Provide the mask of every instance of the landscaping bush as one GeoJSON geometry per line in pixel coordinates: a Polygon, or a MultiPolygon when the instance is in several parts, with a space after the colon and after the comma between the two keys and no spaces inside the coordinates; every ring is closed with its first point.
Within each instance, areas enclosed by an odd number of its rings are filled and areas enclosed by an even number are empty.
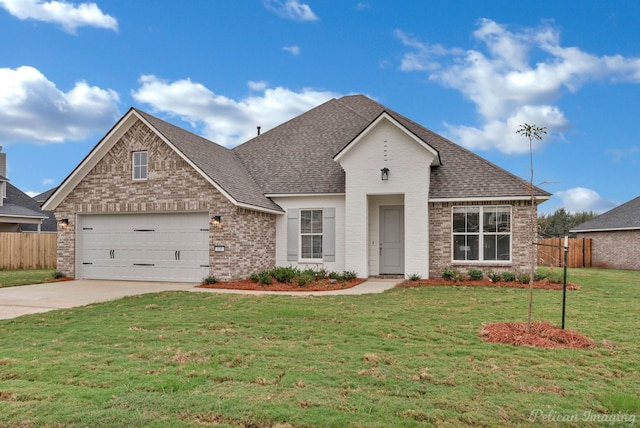
{"type": "Polygon", "coordinates": [[[468,271],[468,275],[471,280],[482,280],[484,275],[482,271],[478,269],[471,269],[468,271]]]}
{"type": "Polygon", "coordinates": [[[535,272],[534,277],[534,281],[540,281],[546,279],[548,275],[548,272],[544,270],[540,269],[539,269],[535,272]]]}
{"type": "Polygon", "coordinates": [[[448,268],[444,268],[442,275],[442,279],[443,278],[450,281],[461,281],[465,279],[465,275],[456,270],[448,268]]]}
{"type": "Polygon", "coordinates": [[[214,276],[208,276],[203,279],[203,283],[209,285],[215,284],[219,282],[219,280],[214,276]]]}
{"type": "Polygon", "coordinates": [[[66,276],[64,273],[56,270],[53,275],[54,280],[55,279],[59,279],[67,277],[66,276]]]}
{"type": "Polygon", "coordinates": [[[271,285],[273,282],[273,278],[270,273],[270,271],[262,271],[260,272],[251,274],[250,278],[253,282],[257,282],[261,285],[271,285]]]}
{"type": "Polygon", "coordinates": [[[309,284],[315,279],[314,275],[306,271],[300,275],[295,278],[295,282],[298,286],[303,287],[309,284]]]}
{"type": "Polygon", "coordinates": [[[516,280],[516,276],[515,273],[511,272],[503,272],[501,275],[501,279],[506,282],[512,282],[516,280]]]}
{"type": "Polygon", "coordinates": [[[526,284],[530,282],[530,277],[529,273],[519,273],[516,278],[518,282],[522,284],[526,284]]]}
{"type": "Polygon", "coordinates": [[[357,278],[357,276],[356,272],[352,271],[344,271],[342,274],[342,279],[346,281],[348,281],[353,280],[357,278]]]}
{"type": "Polygon", "coordinates": [[[563,271],[559,270],[554,270],[548,275],[547,279],[552,283],[558,284],[563,283],[564,277],[563,271]]]}
{"type": "Polygon", "coordinates": [[[487,273],[487,277],[493,282],[500,282],[502,279],[502,277],[500,273],[496,273],[491,271],[487,273]]]}
{"type": "Polygon", "coordinates": [[[421,277],[418,273],[414,273],[414,274],[409,275],[408,279],[411,281],[418,281],[422,278],[421,277]]]}
{"type": "Polygon", "coordinates": [[[289,266],[287,267],[275,267],[268,272],[277,282],[283,283],[292,282],[293,279],[300,274],[299,269],[289,266]]]}

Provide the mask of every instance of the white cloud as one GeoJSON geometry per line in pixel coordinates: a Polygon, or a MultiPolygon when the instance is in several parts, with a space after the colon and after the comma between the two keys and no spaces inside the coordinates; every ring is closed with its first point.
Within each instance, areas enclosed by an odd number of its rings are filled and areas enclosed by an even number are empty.
{"type": "Polygon", "coordinates": [[[604,199],[595,191],[591,189],[581,187],[577,187],[554,193],[554,197],[558,197],[562,201],[562,205],[566,211],[573,213],[578,212],[588,212],[592,211],[596,213],[601,213],[609,210],[619,205],[613,201],[604,199]]]}
{"type": "Polygon", "coordinates": [[[424,72],[428,73],[430,80],[458,91],[475,104],[481,122],[480,126],[446,125],[450,135],[465,146],[478,149],[496,148],[507,153],[522,153],[528,151],[528,145],[522,144],[522,139],[513,135],[519,124],[530,123],[546,127],[553,133],[563,132],[570,124],[564,113],[553,103],[568,93],[575,93],[588,82],[600,80],[622,81],[640,83],[640,58],[627,58],[620,56],[597,56],[582,51],[575,47],[565,47],[561,46],[559,32],[551,27],[530,28],[515,32],[509,31],[507,27],[490,20],[482,19],[472,36],[482,48],[464,51],[458,48],[449,48],[436,44],[427,44],[399,30],[394,35],[410,50],[403,55],[400,65],[400,70],[424,72]]]}
{"type": "Polygon", "coordinates": [[[265,6],[283,18],[295,21],[314,21],[319,19],[307,4],[301,3],[297,0],[264,0],[265,6]]]}
{"type": "Polygon", "coordinates": [[[53,185],[56,182],[52,179],[50,178],[46,178],[42,180],[42,185],[47,186],[53,185]]]}
{"type": "Polygon", "coordinates": [[[111,126],[120,114],[117,107],[119,97],[117,93],[111,90],[98,88],[83,81],[77,82],[73,88],[66,93],[60,90],[39,71],[33,67],[23,66],[16,69],[0,68],[0,144],[16,142],[56,143],[68,140],[81,140],[98,130],[111,126]]]}
{"type": "Polygon", "coordinates": [[[264,82],[250,82],[249,87],[256,93],[240,100],[236,100],[216,94],[201,84],[186,79],[168,82],[152,75],[145,75],[140,78],[140,87],[132,95],[139,102],[150,105],[155,112],[160,112],[179,117],[195,128],[201,128],[203,136],[230,148],[255,136],[257,126],[261,126],[262,130],[266,131],[330,99],[340,95],[332,92],[304,89],[298,93],[282,87],[268,88],[264,82]]]}
{"type": "Polygon", "coordinates": [[[82,3],[77,6],[71,3],[65,1],[21,0],[0,0],[0,6],[7,10],[12,15],[22,20],[29,19],[59,24],[67,31],[74,34],[77,28],[83,26],[89,26],[114,30],[118,31],[118,24],[116,19],[109,15],[103,13],[95,3],[82,3]]]}
{"type": "Polygon", "coordinates": [[[300,55],[301,51],[300,47],[296,45],[292,45],[294,46],[286,46],[282,48],[284,50],[289,52],[293,55],[295,56],[300,55]]]}

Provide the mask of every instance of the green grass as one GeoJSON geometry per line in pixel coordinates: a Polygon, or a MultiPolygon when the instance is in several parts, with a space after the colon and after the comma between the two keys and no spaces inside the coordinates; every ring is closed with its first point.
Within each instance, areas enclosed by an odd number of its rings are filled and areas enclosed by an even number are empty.
{"type": "MultiPolygon", "coordinates": [[[[640,272],[570,270],[569,281],[580,284],[582,289],[568,292],[566,326],[596,340],[597,347],[587,350],[548,350],[483,343],[477,334],[483,322],[526,321],[528,289],[456,287],[430,287],[392,290],[381,295],[306,297],[227,295],[181,292],[150,294],[85,307],[26,316],[0,323],[0,426],[155,426],[309,427],[514,426],[529,425],[533,414],[539,426],[611,426],[592,416],[626,418],[640,414],[640,348],[637,315],[640,311],[640,272]]],[[[561,291],[535,290],[534,319],[560,324],[561,291]]]]}
{"type": "Polygon", "coordinates": [[[39,270],[0,270],[0,288],[7,287],[32,284],[42,283],[52,279],[56,271],[53,269],[41,269],[39,270]]]}

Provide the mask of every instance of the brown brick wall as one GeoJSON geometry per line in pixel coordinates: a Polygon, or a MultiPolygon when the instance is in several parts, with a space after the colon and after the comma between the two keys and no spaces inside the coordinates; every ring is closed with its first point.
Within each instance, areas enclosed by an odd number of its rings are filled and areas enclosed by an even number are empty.
{"type": "Polygon", "coordinates": [[[222,280],[233,280],[246,277],[255,270],[273,266],[275,262],[275,215],[236,207],[145,125],[139,121],[130,128],[57,208],[55,214],[57,219],[69,218],[69,228],[58,231],[58,270],[70,276],[75,276],[75,213],[85,214],[202,211],[210,212],[210,274],[222,280]],[[148,150],[148,180],[132,181],[132,151],[148,150]],[[213,218],[216,214],[222,217],[221,227],[213,226],[213,218]],[[214,252],[214,245],[225,245],[225,251],[221,253],[214,252]],[[256,239],[262,235],[266,235],[264,240],[256,239]]]}
{"type": "Polygon", "coordinates": [[[478,203],[429,203],[429,228],[430,232],[429,253],[430,260],[429,273],[430,278],[439,278],[445,268],[452,268],[465,273],[472,268],[479,269],[486,273],[490,271],[496,272],[511,271],[509,272],[529,271],[532,246],[530,206],[529,201],[493,201],[478,203]],[[467,262],[452,262],[452,207],[457,206],[511,206],[512,218],[512,261],[507,263],[467,262]]]}
{"type": "Polygon", "coordinates": [[[578,238],[592,238],[592,266],[602,268],[632,270],[640,270],[640,230],[629,230],[625,231],[614,231],[598,232],[578,233],[578,238]]]}

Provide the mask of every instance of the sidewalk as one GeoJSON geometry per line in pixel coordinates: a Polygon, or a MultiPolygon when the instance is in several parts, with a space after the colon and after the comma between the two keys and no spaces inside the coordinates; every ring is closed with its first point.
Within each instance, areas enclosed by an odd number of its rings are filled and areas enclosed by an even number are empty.
{"type": "Polygon", "coordinates": [[[211,288],[195,288],[188,290],[194,292],[204,292],[228,294],[263,295],[269,295],[267,294],[278,295],[301,296],[315,296],[338,295],[351,295],[374,294],[381,293],[394,287],[402,281],[402,279],[384,279],[370,278],[364,282],[352,288],[324,291],[296,291],[292,292],[274,291],[248,290],[219,289],[211,288]]]}

